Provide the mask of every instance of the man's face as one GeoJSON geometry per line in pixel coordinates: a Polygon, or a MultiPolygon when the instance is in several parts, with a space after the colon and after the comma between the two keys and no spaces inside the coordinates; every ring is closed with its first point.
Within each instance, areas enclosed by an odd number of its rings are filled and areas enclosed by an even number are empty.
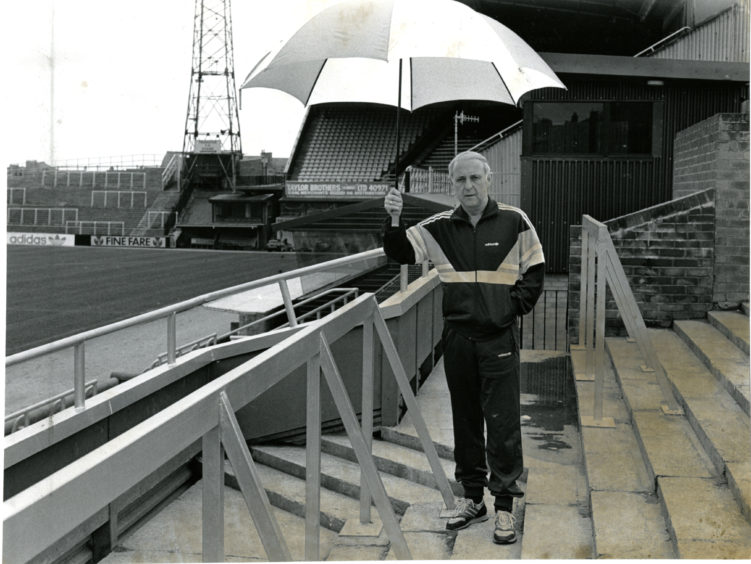
{"type": "Polygon", "coordinates": [[[452,180],[455,197],[466,212],[471,215],[480,214],[484,209],[488,201],[488,192],[490,185],[490,173],[485,171],[483,162],[475,158],[466,158],[455,163],[452,173],[452,180]]]}

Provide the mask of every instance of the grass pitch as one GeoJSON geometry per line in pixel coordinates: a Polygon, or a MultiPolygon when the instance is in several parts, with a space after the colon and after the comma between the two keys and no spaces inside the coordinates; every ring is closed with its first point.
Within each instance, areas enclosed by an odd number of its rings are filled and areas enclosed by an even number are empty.
{"type": "Polygon", "coordinates": [[[210,292],[331,259],[331,255],[255,252],[238,252],[172,249],[134,249],[91,247],[37,247],[7,246],[6,354],[11,354],[210,292]]]}

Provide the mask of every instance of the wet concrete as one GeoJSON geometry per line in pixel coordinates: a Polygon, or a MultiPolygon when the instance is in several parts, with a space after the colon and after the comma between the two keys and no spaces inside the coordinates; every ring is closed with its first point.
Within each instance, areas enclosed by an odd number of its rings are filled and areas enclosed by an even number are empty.
{"type": "Polygon", "coordinates": [[[556,353],[545,354],[541,351],[521,363],[521,398],[522,430],[524,438],[525,455],[551,460],[565,464],[575,464],[581,461],[580,437],[575,386],[568,356],[556,353]]]}

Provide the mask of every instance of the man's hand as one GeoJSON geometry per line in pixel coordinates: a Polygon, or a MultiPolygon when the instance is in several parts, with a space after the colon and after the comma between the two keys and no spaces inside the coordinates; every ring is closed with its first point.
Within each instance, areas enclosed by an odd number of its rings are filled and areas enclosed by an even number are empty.
{"type": "Polygon", "coordinates": [[[396,228],[399,224],[399,219],[402,212],[403,204],[403,199],[401,193],[394,188],[391,188],[384,198],[384,206],[385,210],[391,217],[391,226],[396,228]]]}

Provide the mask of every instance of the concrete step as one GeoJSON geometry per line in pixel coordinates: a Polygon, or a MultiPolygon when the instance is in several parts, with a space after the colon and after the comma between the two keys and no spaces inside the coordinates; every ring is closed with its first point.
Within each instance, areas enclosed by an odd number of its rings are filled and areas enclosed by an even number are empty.
{"type": "Polygon", "coordinates": [[[708,313],[708,321],[720,331],[747,355],[749,355],[749,316],[741,313],[732,311],[716,311],[708,313]]]}
{"type": "MultiPolygon", "coordinates": [[[[421,451],[383,440],[373,440],[373,453],[376,466],[381,471],[433,489],[438,487],[426,455],[421,451]]],[[[354,462],[357,458],[346,435],[339,434],[322,436],[322,451],[337,457],[354,462]]],[[[453,479],[454,465],[453,461],[440,457],[440,462],[455,495],[462,495],[461,486],[453,479]]]]}
{"type": "Polygon", "coordinates": [[[658,351],[658,356],[666,371],[686,413],[686,417],[704,449],[709,456],[717,473],[724,476],[742,512],[751,524],[751,445],[748,440],[751,435],[751,423],[748,415],[724,389],[718,386],[717,381],[697,359],[691,356],[685,344],[675,334],[667,332],[656,332],[652,339],[658,351]]]}
{"type": "MultiPolygon", "coordinates": [[[[743,343],[743,326],[730,316],[716,314],[711,318],[715,320],[712,324],[700,321],[675,321],[674,326],[675,332],[682,337],[692,352],[701,360],[748,416],[750,412],[751,392],[749,381],[749,355],[733,343],[737,341],[743,343]],[[718,329],[715,323],[721,326],[724,330],[718,329]],[[737,336],[736,340],[727,335],[737,336]]],[[[746,326],[745,345],[748,346],[748,335],[746,326]]],[[[739,314],[733,314],[738,317],[745,318],[739,314]]]]}
{"type": "MultiPolygon", "coordinates": [[[[650,475],[641,452],[628,409],[612,368],[608,362],[604,377],[602,415],[613,419],[614,427],[581,425],[582,449],[587,482],[593,544],[593,557],[598,558],[634,559],[653,558],[675,558],[676,553],[667,531],[667,524],[655,494],[654,478],[650,475]]],[[[579,407],[579,418],[594,415],[595,382],[578,380],[576,384],[579,407]]],[[[571,352],[571,358],[576,373],[585,373],[586,353],[582,350],[571,352]]],[[[567,523],[577,523],[584,520],[580,507],[575,507],[581,511],[568,517],[567,523]]],[[[529,492],[535,489],[533,467],[530,471],[529,492]]],[[[587,525],[586,521],[577,527],[583,531],[587,525]]],[[[530,492],[528,504],[534,500],[530,492]]],[[[579,558],[590,558],[579,554],[579,558]]]]}
{"type": "MultiPolygon", "coordinates": [[[[322,452],[321,461],[321,485],[330,490],[358,499],[360,494],[361,471],[358,463],[327,454],[322,452]]],[[[386,473],[380,473],[381,478],[396,513],[402,515],[412,503],[440,501],[441,497],[439,490],[386,473]]],[[[251,449],[255,461],[304,479],[305,475],[306,456],[304,447],[286,446],[258,446],[251,449]]]]}
{"type": "MultiPolygon", "coordinates": [[[[105,564],[129,564],[137,562],[155,562],[200,561],[202,554],[202,481],[199,481],[180,496],[168,504],[144,524],[135,528],[118,541],[118,547],[101,561],[105,564]]],[[[241,492],[226,486],[224,496],[225,560],[229,561],[244,562],[269,560],[241,492]]],[[[273,514],[284,533],[284,538],[294,560],[304,560],[305,540],[305,519],[278,508],[273,508],[273,514]]],[[[320,533],[320,553],[325,556],[331,551],[337,538],[336,532],[321,528],[320,533]]]]}
{"type": "Polygon", "coordinates": [[[677,558],[731,558],[751,554],[751,527],[741,511],[742,500],[736,496],[744,486],[730,487],[732,478],[716,466],[716,457],[704,449],[714,450],[701,435],[708,432],[712,435],[724,427],[734,446],[728,443],[720,448],[738,462],[739,481],[743,482],[744,471],[742,459],[748,460],[748,418],[701,362],[675,332],[664,330],[651,330],[650,334],[660,359],[677,393],[676,397],[686,410],[686,417],[665,415],[660,408],[661,392],[654,373],[642,371],[643,360],[636,344],[622,339],[607,339],[607,346],[632,422],[635,435],[656,494],[660,502],[677,558]],[[708,504],[706,490],[711,490],[718,501],[708,504]],[[717,417],[712,420],[706,419],[706,412],[714,412],[717,417]],[[699,417],[692,415],[694,411],[702,413],[699,417]]]}
{"type": "MultiPolygon", "coordinates": [[[[305,518],[305,480],[263,464],[256,463],[258,474],[272,505],[300,517],[305,518]]],[[[359,517],[359,502],[351,497],[321,487],[320,512],[320,526],[335,532],[341,531],[348,519],[359,517]]],[[[225,484],[239,490],[239,486],[228,461],[225,466],[225,484]]]]}

